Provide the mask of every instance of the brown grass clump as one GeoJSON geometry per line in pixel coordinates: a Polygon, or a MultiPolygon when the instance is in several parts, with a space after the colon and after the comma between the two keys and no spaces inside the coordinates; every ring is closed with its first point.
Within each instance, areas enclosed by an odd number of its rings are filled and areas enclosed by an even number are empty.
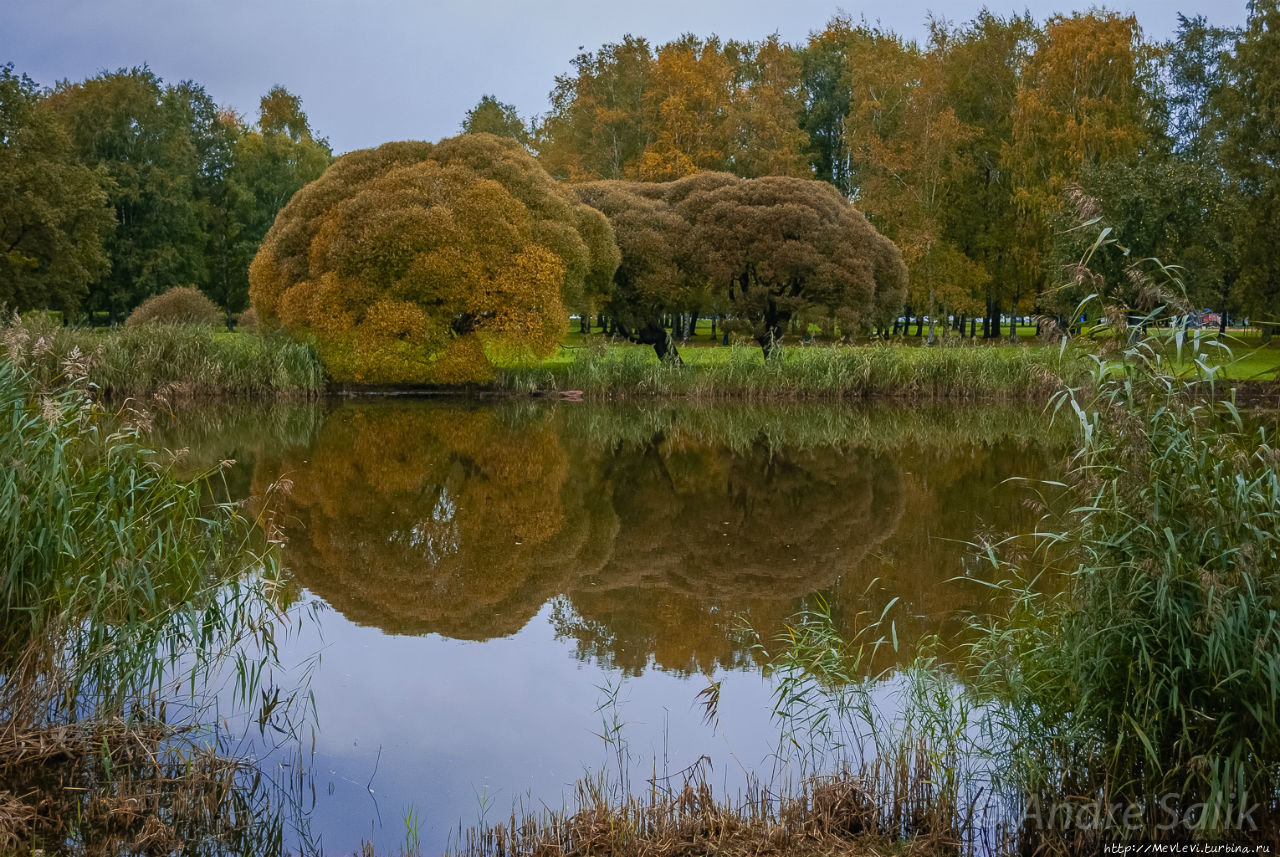
{"type": "Polygon", "coordinates": [[[228,842],[254,837],[252,789],[246,791],[242,766],[185,740],[182,732],[157,721],[129,723],[115,720],[81,722],[35,728],[17,727],[11,722],[0,728],[0,854],[36,853],[41,847],[60,852],[67,847],[80,854],[170,854],[181,850],[185,843],[213,835],[228,842]]]}
{"type": "Polygon", "coordinates": [[[775,855],[867,857],[871,855],[928,855],[957,852],[958,842],[952,831],[929,833],[885,821],[897,814],[887,813],[875,789],[851,774],[810,779],[794,795],[780,798],[756,782],[735,803],[718,799],[699,772],[678,791],[654,789],[644,798],[618,799],[594,782],[578,782],[574,812],[512,815],[508,823],[472,829],[465,834],[457,854],[467,857],[570,857],[593,854],[605,857],[690,857],[715,854],[719,857],[771,857],[775,855]]]}
{"type": "Polygon", "coordinates": [[[131,313],[125,322],[126,326],[132,327],[148,323],[188,324],[214,326],[223,322],[222,312],[212,301],[196,288],[189,286],[177,286],[146,300],[131,313]]]}

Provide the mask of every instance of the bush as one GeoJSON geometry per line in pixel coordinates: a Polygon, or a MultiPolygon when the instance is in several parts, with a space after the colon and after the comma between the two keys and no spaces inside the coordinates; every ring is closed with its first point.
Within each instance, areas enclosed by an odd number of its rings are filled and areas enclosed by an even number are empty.
{"type": "Polygon", "coordinates": [[[260,320],[255,309],[249,308],[238,315],[236,321],[235,330],[242,332],[258,332],[261,328],[260,320]]]}
{"type": "Polygon", "coordinates": [[[177,286],[146,300],[131,313],[124,324],[131,327],[147,323],[193,324],[214,326],[223,323],[223,314],[213,302],[196,288],[189,286],[177,286]]]}

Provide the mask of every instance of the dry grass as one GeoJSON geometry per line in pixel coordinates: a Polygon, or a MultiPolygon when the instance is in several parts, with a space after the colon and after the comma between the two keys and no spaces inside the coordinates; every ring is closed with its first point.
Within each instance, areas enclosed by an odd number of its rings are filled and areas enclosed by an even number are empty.
{"type": "Polygon", "coordinates": [[[214,851],[241,852],[247,844],[268,846],[278,839],[258,823],[254,804],[265,800],[264,793],[252,787],[249,768],[189,741],[187,734],[159,722],[132,722],[110,719],[23,729],[10,722],[0,729],[0,854],[38,853],[41,848],[60,853],[68,849],[84,855],[131,854],[154,855],[178,853],[194,840],[220,844],[214,851]]]}
{"type": "Polygon", "coordinates": [[[591,779],[578,782],[572,811],[526,814],[514,811],[507,822],[466,830],[455,853],[461,857],[571,857],[603,854],[607,857],[690,857],[711,854],[735,857],[782,855],[928,855],[957,853],[961,844],[951,809],[928,787],[930,772],[922,768],[906,769],[895,764],[863,777],[851,773],[809,779],[794,790],[784,789],[781,797],[755,780],[735,801],[716,798],[699,765],[677,790],[652,786],[646,796],[619,798],[617,791],[591,779]]]}

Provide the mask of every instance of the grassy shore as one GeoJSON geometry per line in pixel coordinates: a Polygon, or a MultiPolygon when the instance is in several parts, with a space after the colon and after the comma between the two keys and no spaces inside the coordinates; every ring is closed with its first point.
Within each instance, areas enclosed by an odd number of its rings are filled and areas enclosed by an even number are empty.
{"type": "Polygon", "coordinates": [[[190,325],[146,325],[105,329],[72,329],[40,319],[14,320],[0,329],[0,346],[12,364],[28,369],[39,383],[46,383],[74,372],[84,374],[97,395],[115,399],[159,397],[169,402],[226,396],[271,399],[316,397],[327,390],[324,369],[312,347],[281,334],[230,333],[214,328],[190,325]]]}
{"type": "MultiPolygon", "coordinates": [[[[724,345],[704,332],[679,345],[683,365],[659,362],[651,348],[574,331],[551,357],[529,364],[499,366],[493,384],[484,388],[417,388],[398,392],[499,393],[511,395],[571,394],[598,400],[667,397],[706,400],[822,399],[843,400],[890,397],[912,400],[985,400],[1040,401],[1086,376],[1096,357],[1118,347],[1112,336],[1085,336],[1063,347],[1019,336],[1018,342],[969,340],[952,335],[927,348],[917,337],[899,337],[890,343],[858,344],[785,343],[769,361],[755,344],[724,345]]],[[[83,370],[98,395],[113,399],[158,397],[168,402],[227,397],[262,399],[307,398],[341,390],[329,381],[314,347],[279,333],[231,333],[210,327],[163,325],[77,330],[36,317],[10,320],[0,331],[0,345],[10,360],[46,382],[66,374],[70,366],[83,370]]],[[[1198,342],[1197,359],[1190,358],[1189,339],[1158,331],[1150,341],[1160,343],[1169,367],[1185,375],[1203,372],[1195,361],[1214,368],[1216,380],[1267,386],[1280,378],[1280,342],[1262,347],[1257,333],[1233,332],[1221,338],[1205,330],[1192,335],[1198,342]]]]}
{"type": "Polygon", "coordinates": [[[500,370],[494,387],[512,393],[562,393],[574,390],[589,398],[616,398],[667,396],[700,399],[854,399],[883,396],[917,399],[1000,399],[1043,400],[1062,387],[1063,381],[1081,376],[1085,367],[1079,352],[1045,348],[990,348],[955,346],[924,349],[879,345],[859,346],[780,346],[769,360],[764,360],[760,348],[744,346],[688,351],[683,367],[657,360],[650,349],[598,344],[575,351],[571,360],[500,370]]]}

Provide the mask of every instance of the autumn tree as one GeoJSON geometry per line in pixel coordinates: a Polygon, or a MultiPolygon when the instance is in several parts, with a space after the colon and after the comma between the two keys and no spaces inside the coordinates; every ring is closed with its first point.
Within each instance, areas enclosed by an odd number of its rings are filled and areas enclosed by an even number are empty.
{"type": "Polygon", "coordinates": [[[872,40],[866,46],[882,59],[871,67],[856,65],[851,69],[854,84],[845,134],[851,153],[860,206],[878,228],[897,243],[910,273],[907,303],[920,315],[929,315],[929,341],[933,341],[938,311],[973,312],[973,293],[985,283],[988,274],[944,233],[946,209],[963,190],[973,166],[967,145],[980,134],[979,129],[961,122],[951,104],[945,72],[951,33],[940,22],[933,22],[929,50],[925,53],[891,39],[872,40]]]}
{"type": "Polygon", "coordinates": [[[114,224],[98,174],[76,161],[71,143],[33,81],[26,76],[15,74],[12,65],[0,66],[0,303],[12,310],[53,307],[72,312],[80,305],[89,284],[105,272],[109,261],[101,243],[114,224]]]}
{"type": "Polygon", "coordinates": [[[807,178],[813,175],[807,156],[808,138],[800,124],[804,103],[801,60],[798,52],[774,34],[761,42],[729,45],[737,69],[731,116],[735,135],[730,145],[728,169],[735,174],[747,177],[783,175],[807,178]]]}
{"type": "Polygon", "coordinates": [[[498,101],[494,95],[485,94],[473,109],[468,111],[461,126],[462,133],[487,133],[514,139],[527,147],[530,142],[530,135],[525,123],[519,116],[514,106],[498,101]]]}
{"type": "Polygon", "coordinates": [[[1264,340],[1269,342],[1280,322],[1280,260],[1274,247],[1280,231],[1280,4],[1275,0],[1255,0],[1250,5],[1246,25],[1235,45],[1233,55],[1224,59],[1228,82],[1217,98],[1223,141],[1223,164],[1243,195],[1243,210],[1236,236],[1241,268],[1237,292],[1240,303],[1262,329],[1264,340]]]}
{"type": "Polygon", "coordinates": [[[846,335],[882,323],[900,309],[908,276],[899,250],[868,223],[835,188],[823,182],[779,176],[721,183],[709,189],[698,189],[674,204],[678,213],[692,225],[688,243],[698,251],[695,261],[713,289],[726,297],[735,326],[753,336],[768,357],[793,319],[837,325],[846,335]]]}
{"type": "Polygon", "coordinates": [[[491,373],[493,353],[547,355],[558,345],[565,331],[567,307],[588,299],[590,290],[608,288],[619,259],[611,230],[600,213],[579,203],[572,193],[549,177],[517,142],[485,134],[459,136],[439,143],[394,143],[345,155],[294,197],[277,218],[250,270],[251,298],[260,319],[315,336],[331,376],[341,381],[361,383],[464,383],[486,380],[491,373]]]}
{"type": "Polygon", "coordinates": [[[1088,13],[1050,18],[1022,75],[1012,115],[1013,133],[1004,160],[1018,187],[1015,197],[1019,217],[1013,273],[1018,282],[1033,284],[1038,292],[1043,291],[1052,272],[1048,260],[1051,245],[1050,220],[1063,201],[1062,192],[1067,183],[1077,182],[1084,167],[1115,159],[1127,159],[1145,151],[1159,132],[1155,125],[1158,118],[1152,100],[1156,50],[1144,41],[1135,17],[1097,10],[1088,13]]]}
{"type": "Polygon", "coordinates": [[[598,51],[581,53],[572,60],[573,72],[557,77],[550,98],[550,111],[538,131],[535,147],[541,163],[554,177],[571,180],[620,179],[627,175],[651,139],[645,118],[646,91],[653,61],[652,50],[646,40],[628,35],[621,42],[602,46],[598,51]]]}
{"type": "MultiPolygon", "coordinates": [[[[623,181],[602,181],[574,186],[581,201],[603,213],[609,219],[620,250],[620,263],[615,273],[609,297],[603,308],[613,322],[616,334],[638,343],[652,345],[659,358],[679,361],[679,355],[662,321],[668,314],[695,313],[709,304],[707,281],[695,261],[696,250],[688,241],[691,226],[670,202],[671,187],[666,184],[645,184],[623,181]]],[[[693,186],[707,187],[734,181],[725,174],[703,174],[679,183],[676,193],[693,186]]]]}

